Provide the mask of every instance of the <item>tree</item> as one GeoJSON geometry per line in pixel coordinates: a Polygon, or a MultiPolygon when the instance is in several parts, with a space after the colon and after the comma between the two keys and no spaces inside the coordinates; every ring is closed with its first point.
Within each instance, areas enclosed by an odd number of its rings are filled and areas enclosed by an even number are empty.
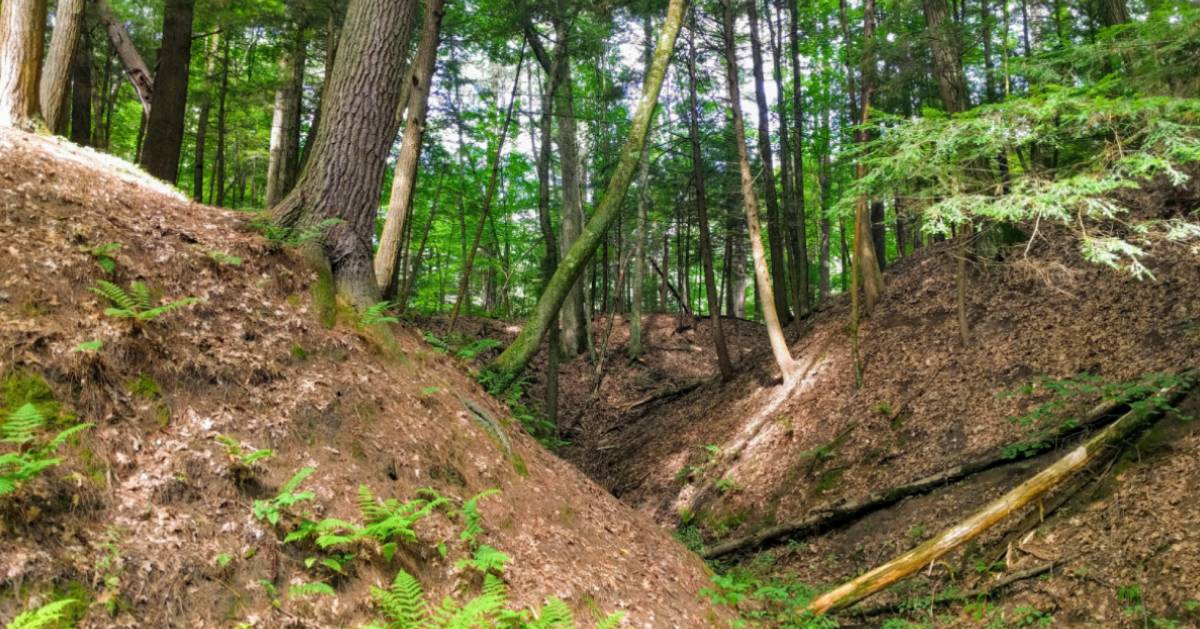
{"type": "Polygon", "coordinates": [[[67,119],[66,112],[68,89],[71,79],[71,73],[76,61],[76,53],[81,37],[85,4],[84,0],[59,0],[55,15],[55,24],[40,83],[40,102],[41,112],[48,128],[57,133],[63,133],[67,119]]]}
{"type": "Polygon", "coordinates": [[[760,306],[766,326],[772,353],[785,380],[792,380],[799,366],[791,356],[777,311],[759,225],[757,196],[754,187],[754,179],[749,160],[741,103],[734,23],[734,0],[723,0],[724,8],[723,22],[726,81],[736,148],[739,162],[742,198],[751,245],[760,306]]]}
{"type": "Polygon", "coordinates": [[[620,212],[623,200],[638,164],[682,21],[686,2],[682,0],[670,0],[665,21],[659,36],[652,64],[643,84],[643,92],[633,118],[628,138],[621,152],[617,167],[597,208],[578,239],[563,258],[518,337],[489,367],[499,386],[507,386],[530,362],[570,291],[582,275],[589,260],[620,212]]]}
{"type": "Polygon", "coordinates": [[[153,77],[125,28],[109,4],[107,0],[94,0],[99,20],[104,25],[112,45],[125,70],[126,74],[138,97],[145,115],[150,115],[154,89],[153,77]]]}
{"type": "Polygon", "coordinates": [[[276,90],[273,109],[266,188],[266,203],[269,208],[278,203],[292,187],[298,174],[300,155],[300,145],[299,128],[306,62],[307,45],[304,21],[306,16],[297,16],[294,21],[292,37],[279,61],[281,83],[276,90]]]}
{"type": "Polygon", "coordinates": [[[44,42],[44,26],[46,19],[46,0],[5,0],[0,6],[0,127],[16,127],[32,129],[40,117],[38,91],[44,42]]]}
{"type": "Polygon", "coordinates": [[[964,111],[970,106],[966,80],[961,61],[961,46],[957,26],[949,16],[946,0],[922,0],[927,26],[927,31],[933,56],[934,71],[939,91],[947,113],[952,114],[964,111]]]}
{"type": "Polygon", "coordinates": [[[335,294],[362,310],[381,300],[372,265],[372,245],[378,202],[389,147],[397,133],[396,111],[399,105],[400,88],[415,9],[416,0],[350,0],[336,61],[331,71],[322,108],[322,119],[310,156],[293,190],[272,210],[277,224],[294,230],[319,229],[321,234],[308,247],[310,258],[329,289],[320,305],[325,322],[332,321],[335,294]]]}
{"type": "Polygon", "coordinates": [[[172,184],[177,180],[182,146],[187,101],[195,0],[167,0],[165,5],[161,48],[159,53],[153,98],[153,105],[147,118],[145,143],[141,163],[149,174],[172,184]]]}
{"type": "Polygon", "coordinates": [[[409,101],[400,154],[396,164],[387,215],[374,262],[376,280],[384,299],[394,298],[401,259],[402,238],[411,219],[412,203],[425,130],[427,109],[436,63],[442,19],[444,15],[443,0],[427,0],[421,35],[409,80],[409,101]]]}
{"type": "MultiPolygon", "coordinates": [[[[632,283],[633,289],[630,313],[628,355],[632,360],[640,357],[643,351],[642,318],[642,293],[646,260],[646,246],[648,238],[648,224],[647,217],[650,200],[649,158],[648,154],[649,142],[643,144],[639,176],[637,221],[634,250],[634,270],[632,283]]],[[[653,31],[648,15],[643,21],[644,41],[644,70],[647,74],[650,70],[653,58],[653,31]]],[[[613,319],[610,317],[610,330],[613,319]]]]}

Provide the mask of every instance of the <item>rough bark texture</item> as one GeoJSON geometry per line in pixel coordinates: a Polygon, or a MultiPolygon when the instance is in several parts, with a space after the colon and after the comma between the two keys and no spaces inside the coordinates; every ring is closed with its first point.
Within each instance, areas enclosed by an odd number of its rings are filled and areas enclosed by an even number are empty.
{"type": "Polygon", "coordinates": [[[784,320],[789,319],[787,277],[783,238],[783,225],[780,212],[770,135],[770,112],[765,90],[764,66],[758,16],[757,0],[748,0],[747,5],[750,29],[755,98],[758,111],[758,149],[762,165],[762,178],[768,218],[768,244],[770,251],[770,266],[772,278],[772,291],[776,313],[784,320]]]}
{"type": "Polygon", "coordinates": [[[761,236],[758,218],[758,205],[746,142],[739,83],[734,26],[734,0],[724,0],[724,35],[726,82],[730,104],[736,147],[739,159],[742,197],[754,262],[754,268],[759,297],[759,307],[764,319],[773,355],[785,380],[790,380],[799,368],[790,353],[775,306],[776,302],[761,236]]]}
{"type": "Polygon", "coordinates": [[[306,61],[306,45],[304,28],[297,23],[289,50],[280,58],[279,67],[283,82],[276,91],[274,103],[266,188],[266,207],[272,207],[281,201],[294,184],[298,171],[300,146],[299,127],[306,61]]]}
{"type": "Polygon", "coordinates": [[[76,53],[72,68],[71,109],[70,124],[70,138],[73,142],[82,146],[92,145],[92,105],[93,91],[91,49],[90,39],[84,31],[76,48],[76,53]]]}
{"type": "MultiPolygon", "coordinates": [[[[212,103],[212,93],[206,89],[202,94],[199,108],[193,165],[193,200],[199,203],[204,199],[204,190],[207,135],[212,103]]],[[[220,52],[221,40],[221,33],[215,33],[211,38],[206,59],[204,81],[210,82],[213,77],[216,59],[220,52]]]]}
{"type": "Polygon", "coordinates": [[[426,124],[426,115],[432,80],[436,66],[437,49],[439,44],[441,23],[444,13],[443,0],[428,0],[416,57],[411,67],[409,90],[408,120],[404,127],[401,149],[395,168],[388,210],[374,263],[376,280],[385,299],[394,297],[400,263],[401,237],[411,219],[412,203],[426,124]]]}
{"type": "MultiPolygon", "coordinates": [[[[556,94],[555,111],[558,124],[557,139],[561,172],[562,201],[560,254],[565,261],[572,246],[581,236],[583,224],[576,123],[574,109],[572,77],[570,65],[569,26],[560,20],[555,24],[558,43],[556,51],[556,70],[560,73],[556,94]]],[[[582,281],[573,285],[562,310],[562,340],[564,349],[570,357],[580,354],[588,350],[587,317],[585,308],[582,281]]]]}
{"type": "Polygon", "coordinates": [[[789,46],[792,70],[794,131],[793,152],[793,174],[794,178],[793,193],[795,197],[794,230],[796,234],[795,271],[798,276],[799,303],[801,310],[799,314],[807,314],[811,309],[807,233],[807,215],[805,202],[804,129],[803,82],[801,71],[799,49],[799,16],[796,2],[788,2],[790,19],[789,46]]]}
{"type": "Polygon", "coordinates": [[[106,0],[95,0],[97,15],[104,26],[115,51],[143,107],[144,114],[148,115],[151,111],[154,89],[154,80],[145,62],[137,50],[120,20],[106,0]]]}
{"type": "MultiPolygon", "coordinates": [[[[639,198],[634,250],[634,262],[630,316],[630,334],[628,348],[628,356],[632,359],[638,358],[643,353],[642,322],[642,292],[645,274],[647,234],[648,224],[647,215],[650,202],[648,186],[649,180],[648,142],[643,147],[639,178],[639,198]]],[[[649,73],[653,57],[653,36],[649,16],[643,20],[644,34],[644,72],[649,73]]],[[[610,316],[610,328],[614,318],[610,316]]]]}
{"type": "MultiPolygon", "coordinates": [[[[328,81],[322,112],[322,120],[308,161],[294,189],[273,211],[278,224],[295,229],[320,228],[321,236],[316,239],[314,262],[340,295],[357,308],[366,308],[380,300],[372,264],[372,246],[379,195],[389,150],[396,134],[396,112],[416,0],[352,0],[349,6],[337,56],[328,81]],[[330,219],[341,222],[330,225],[330,219]]],[[[321,303],[328,318],[333,303],[321,303]]]]}
{"type": "Polygon", "coordinates": [[[538,349],[571,288],[578,282],[595,250],[618,215],[638,164],[681,24],[686,4],[684,0],[670,0],[665,22],[659,36],[652,65],[644,83],[643,92],[631,124],[629,136],[620,154],[620,158],[605,193],[580,237],[563,258],[519,336],[489,367],[506,384],[526,367],[538,349]]]}
{"type": "Polygon", "coordinates": [[[64,129],[67,116],[68,88],[81,34],[85,4],[84,0],[59,0],[55,14],[55,23],[40,82],[40,103],[42,116],[48,128],[57,133],[61,133],[64,129]]]}
{"type": "MultiPolygon", "coordinates": [[[[854,255],[852,262],[851,287],[853,308],[852,325],[856,328],[861,312],[858,306],[858,289],[860,280],[865,302],[865,310],[868,314],[873,311],[883,291],[883,279],[877,251],[872,237],[870,210],[867,198],[861,195],[856,204],[853,239],[854,255]]],[[[861,124],[865,126],[870,121],[870,111],[874,88],[874,57],[868,52],[862,59],[861,124]]],[[[874,44],[875,28],[875,0],[866,0],[864,7],[864,48],[870,51],[874,44]]],[[[860,160],[856,168],[856,176],[861,179],[867,175],[865,164],[860,160]]],[[[869,140],[866,130],[859,130],[857,140],[860,144],[869,140]]],[[[853,341],[857,342],[856,332],[853,341]]]]}
{"type": "Polygon", "coordinates": [[[926,19],[927,31],[933,56],[933,68],[941,97],[948,113],[952,114],[964,111],[970,106],[966,80],[961,61],[961,46],[957,26],[948,14],[947,0],[923,0],[923,6],[926,19]]]}
{"type": "Polygon", "coordinates": [[[148,119],[141,164],[150,175],[171,183],[176,183],[183,139],[187,101],[195,0],[167,0],[164,12],[162,43],[158,60],[153,103],[148,119]]]}
{"type": "Polygon", "coordinates": [[[38,89],[44,43],[44,29],[46,14],[46,0],[4,0],[0,7],[0,126],[14,126],[32,130],[39,117],[38,89]]]}

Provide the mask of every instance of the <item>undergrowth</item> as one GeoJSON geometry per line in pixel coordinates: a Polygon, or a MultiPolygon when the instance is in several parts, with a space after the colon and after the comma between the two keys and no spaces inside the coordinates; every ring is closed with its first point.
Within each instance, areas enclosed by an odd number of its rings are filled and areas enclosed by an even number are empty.
{"type": "Polygon", "coordinates": [[[50,437],[44,433],[47,422],[44,412],[32,403],[26,403],[11,413],[0,425],[0,442],[12,449],[0,453],[0,496],[14,493],[25,483],[60,463],[60,459],[55,456],[58,450],[73,436],[89,428],[92,424],[75,424],[50,437]]]}

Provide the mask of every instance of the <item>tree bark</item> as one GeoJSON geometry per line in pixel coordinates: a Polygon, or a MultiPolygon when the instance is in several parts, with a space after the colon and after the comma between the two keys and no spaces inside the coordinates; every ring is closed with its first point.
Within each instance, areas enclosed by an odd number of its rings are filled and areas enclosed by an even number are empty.
{"type": "Polygon", "coordinates": [[[590,258],[619,213],[638,164],[681,24],[686,3],[682,0],[670,0],[666,18],[658,40],[651,69],[644,83],[643,92],[630,127],[630,132],[613,175],[604,194],[578,240],[571,247],[560,263],[533,312],[519,336],[488,368],[500,376],[502,384],[507,385],[524,369],[535,354],[569,292],[582,275],[590,258]]]}
{"type": "Polygon", "coordinates": [[[788,2],[790,16],[789,51],[792,65],[794,133],[793,152],[794,150],[793,164],[795,207],[796,258],[795,271],[799,276],[797,286],[800,293],[799,304],[803,315],[811,310],[805,195],[804,134],[803,80],[801,75],[799,49],[799,19],[797,2],[788,2]]]}
{"type": "Polygon", "coordinates": [[[44,28],[46,20],[46,0],[5,0],[0,6],[0,127],[15,127],[32,130],[40,119],[38,91],[44,44],[44,28]]]}
{"type": "Polygon", "coordinates": [[[107,0],[95,0],[98,17],[105,27],[110,41],[142,105],[144,115],[148,115],[151,110],[154,88],[154,80],[145,62],[134,45],[125,28],[112,9],[107,0]]]}
{"type": "Polygon", "coordinates": [[[441,23],[444,13],[443,0],[428,0],[416,57],[411,67],[409,90],[408,120],[404,127],[400,154],[396,163],[389,205],[378,249],[374,261],[374,270],[381,293],[386,300],[394,297],[400,263],[400,234],[404,233],[411,218],[413,197],[426,125],[427,106],[435,70],[441,23]]]}
{"type": "Polygon", "coordinates": [[[704,161],[702,157],[699,124],[699,108],[696,84],[697,78],[696,50],[694,41],[697,28],[695,13],[693,11],[688,43],[688,108],[689,135],[699,228],[700,249],[709,313],[720,373],[723,379],[731,379],[734,374],[722,327],[721,312],[714,270],[705,185],[704,161]]]}
{"type": "Polygon", "coordinates": [[[962,68],[960,39],[957,25],[949,15],[946,0],[922,0],[930,44],[933,55],[933,68],[939,91],[947,113],[952,114],[959,113],[969,108],[969,98],[965,75],[962,68]]]}
{"type": "MultiPolygon", "coordinates": [[[[649,236],[647,232],[648,224],[647,216],[649,203],[649,175],[648,142],[643,144],[638,187],[639,192],[637,222],[633,258],[633,270],[630,323],[630,332],[628,348],[628,355],[632,360],[640,357],[643,351],[642,324],[642,290],[644,281],[646,260],[646,246],[649,236]]],[[[649,16],[643,20],[644,40],[644,73],[649,73],[653,59],[653,38],[649,16]]]]}
{"type": "Polygon", "coordinates": [[[221,207],[225,207],[226,187],[226,170],[227,103],[230,63],[230,37],[225,37],[222,41],[222,65],[221,76],[218,88],[217,140],[212,179],[210,184],[209,203],[221,207]]]}
{"type": "MultiPolygon", "coordinates": [[[[555,29],[558,40],[556,69],[560,73],[556,93],[555,112],[558,124],[558,138],[562,201],[560,254],[564,262],[573,245],[581,236],[583,223],[579,171],[579,162],[569,44],[569,26],[562,19],[556,20],[555,29]]],[[[570,358],[588,350],[587,319],[582,284],[573,285],[562,310],[562,339],[564,348],[570,358]]]]}
{"type": "MultiPolygon", "coordinates": [[[[198,203],[202,202],[204,198],[204,191],[208,129],[212,103],[211,89],[207,85],[205,90],[202,94],[199,107],[193,166],[193,200],[198,203]]],[[[212,35],[206,57],[204,81],[209,84],[212,80],[215,66],[215,61],[221,50],[221,32],[212,35]]]]}
{"type": "MultiPolygon", "coordinates": [[[[381,300],[372,265],[372,248],[379,194],[389,148],[397,133],[396,113],[416,2],[412,0],[351,0],[336,61],[329,77],[323,115],[310,158],[291,193],[272,211],[279,225],[295,229],[327,227],[310,250],[319,272],[332,283],[336,293],[361,311],[381,300]],[[331,226],[330,220],[341,221],[331,226]]],[[[320,305],[325,323],[330,324],[335,305],[332,301],[320,305]]]]}
{"type": "Polygon", "coordinates": [[[266,186],[266,207],[273,207],[286,196],[294,184],[298,171],[300,145],[299,140],[299,124],[303,91],[307,47],[302,19],[297,19],[291,45],[279,61],[280,75],[283,81],[275,93],[266,186]]]}
{"type": "Polygon", "coordinates": [[[81,29],[81,40],[77,47],[72,69],[71,106],[71,141],[81,146],[92,145],[92,101],[93,97],[91,43],[86,31],[81,29]]]}
{"type": "Polygon", "coordinates": [[[162,44],[158,60],[153,105],[149,114],[141,164],[149,174],[173,184],[177,181],[183,139],[188,90],[195,0],[167,0],[164,10],[162,44]]]}
{"type": "Polygon", "coordinates": [[[66,111],[68,91],[73,67],[82,32],[85,4],[84,0],[59,0],[55,14],[55,23],[40,82],[40,103],[42,115],[48,128],[56,133],[63,133],[67,119],[66,111]]]}
{"type": "Polygon", "coordinates": [[[765,322],[772,352],[786,382],[797,374],[798,366],[791,356],[776,308],[776,301],[769,273],[758,220],[758,205],[746,142],[739,83],[734,25],[734,0],[724,0],[724,37],[726,81],[731,111],[735,142],[739,160],[742,197],[754,262],[755,275],[760,298],[759,306],[765,322]]]}
{"type": "MultiPolygon", "coordinates": [[[[857,326],[864,309],[859,309],[859,281],[865,298],[865,313],[873,312],[883,290],[883,281],[878,255],[872,238],[868,199],[861,195],[856,204],[854,227],[854,255],[852,259],[851,284],[853,342],[857,349],[857,326]]],[[[870,51],[874,45],[875,27],[875,0],[866,0],[864,7],[864,47],[868,52],[864,54],[862,62],[862,91],[860,103],[861,125],[866,125],[869,121],[874,85],[874,59],[870,51]]],[[[866,166],[860,158],[856,167],[856,176],[861,179],[866,176],[866,166]]],[[[858,143],[865,143],[869,140],[866,129],[858,131],[858,143]]]]}

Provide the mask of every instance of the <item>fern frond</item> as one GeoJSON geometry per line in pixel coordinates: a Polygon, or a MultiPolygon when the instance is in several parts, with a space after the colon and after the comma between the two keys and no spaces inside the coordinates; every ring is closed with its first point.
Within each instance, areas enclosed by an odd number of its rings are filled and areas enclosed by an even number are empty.
{"type": "Polygon", "coordinates": [[[479,535],[483,533],[482,522],[482,517],[478,509],[478,503],[484,498],[501,493],[498,489],[488,489],[476,495],[464,502],[462,509],[464,516],[464,529],[460,536],[461,540],[473,544],[479,535]]]}
{"type": "Polygon", "coordinates": [[[153,307],[153,296],[152,292],[148,286],[142,282],[138,281],[133,281],[130,286],[129,294],[136,302],[136,310],[148,310],[153,307]]]}
{"type": "Polygon", "coordinates": [[[100,280],[90,290],[108,300],[119,309],[133,312],[138,309],[138,304],[136,300],[121,287],[111,282],[104,280],[100,280]]]}
{"type": "Polygon", "coordinates": [[[321,582],[294,584],[289,587],[288,593],[290,597],[305,597],[313,595],[320,595],[336,597],[337,595],[334,589],[328,584],[321,582]]]}
{"type": "Polygon", "coordinates": [[[314,467],[304,467],[297,471],[283,486],[280,491],[280,495],[293,493],[306,478],[316,471],[314,467]]]}
{"type": "Polygon", "coordinates": [[[137,313],[136,317],[140,320],[152,320],[176,310],[198,303],[199,299],[194,297],[185,297],[158,307],[150,308],[137,313]]]}
{"type": "Polygon", "coordinates": [[[391,588],[387,590],[375,587],[371,587],[371,594],[392,626],[407,629],[420,627],[429,614],[423,589],[418,581],[409,573],[400,568],[394,579],[391,588]]]}
{"type": "Polygon", "coordinates": [[[625,613],[620,611],[609,614],[596,625],[596,629],[617,629],[625,616],[625,613]]]}
{"type": "Polygon", "coordinates": [[[0,428],[0,440],[8,443],[23,444],[34,440],[33,433],[41,429],[45,423],[45,418],[41,412],[35,405],[27,403],[11,413],[7,419],[0,428]]]}
{"type": "Polygon", "coordinates": [[[46,452],[53,452],[58,450],[60,446],[73,436],[92,427],[94,424],[86,423],[82,423],[68,428],[60,432],[50,441],[46,445],[42,450],[46,452]]]}
{"type": "Polygon", "coordinates": [[[59,626],[59,622],[63,620],[69,608],[77,602],[75,599],[66,598],[56,600],[37,609],[20,614],[7,624],[7,629],[41,629],[59,626]]]}
{"type": "Polygon", "coordinates": [[[574,629],[575,623],[572,611],[561,599],[550,597],[539,611],[537,619],[528,625],[528,629],[574,629]]]}

